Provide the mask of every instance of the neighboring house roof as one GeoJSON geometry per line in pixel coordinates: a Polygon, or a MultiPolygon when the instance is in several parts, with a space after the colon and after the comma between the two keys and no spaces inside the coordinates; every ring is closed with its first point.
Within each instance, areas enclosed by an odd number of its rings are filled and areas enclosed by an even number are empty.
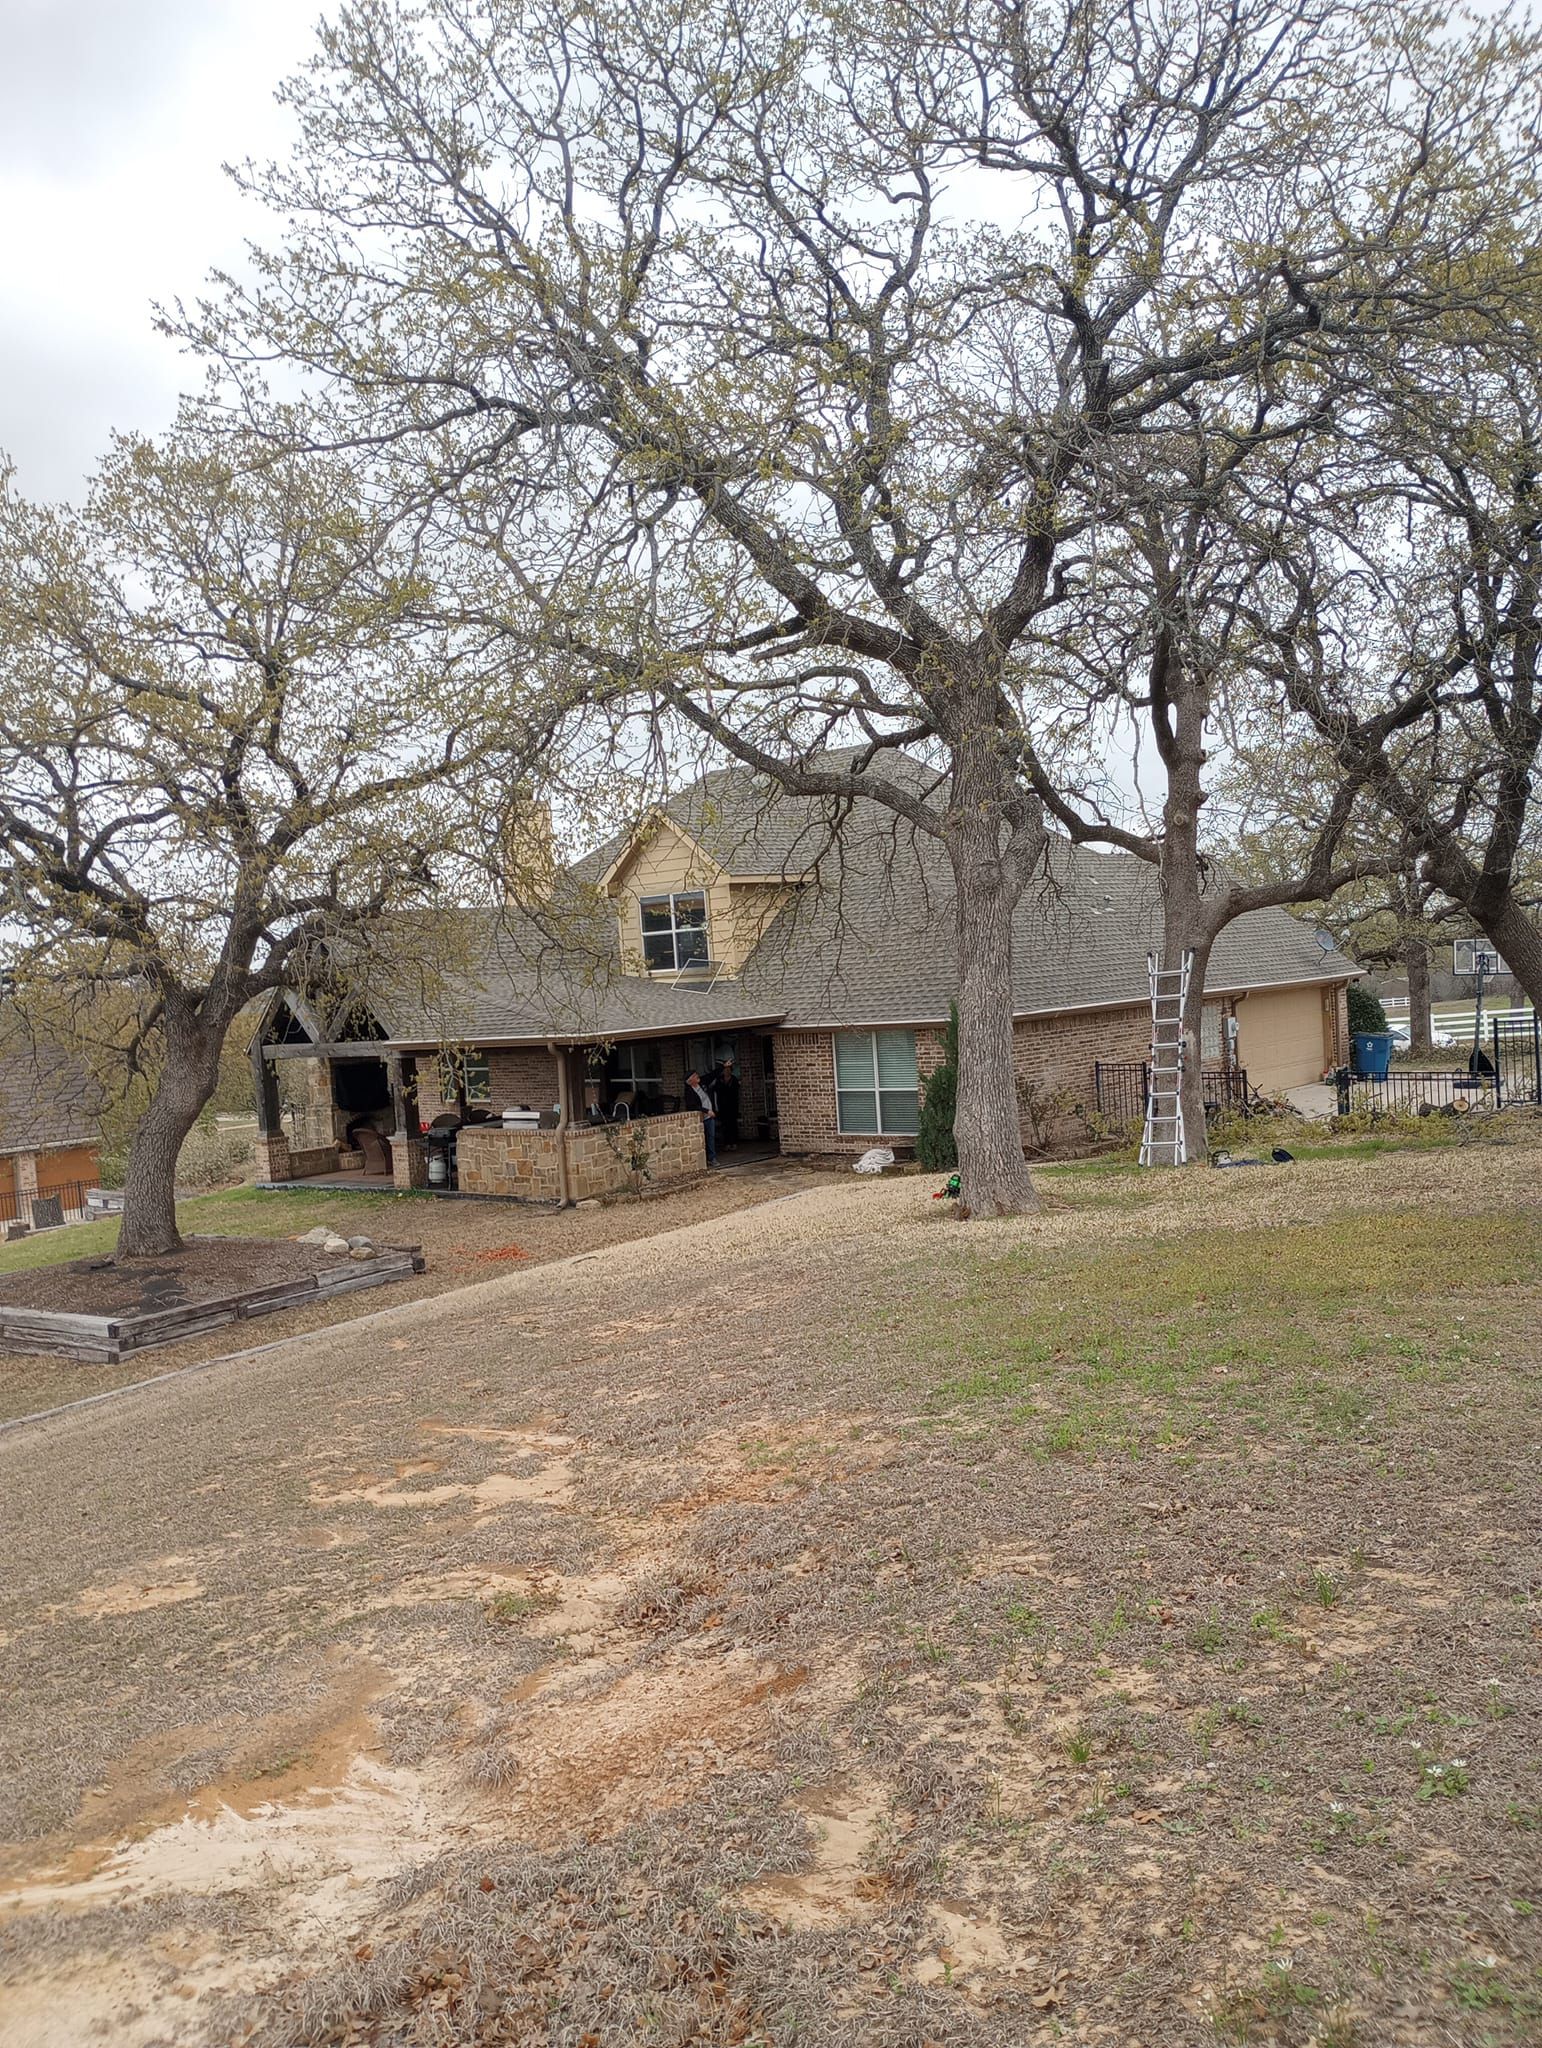
{"type": "MultiPolygon", "coordinates": [[[[464,968],[443,975],[434,995],[372,988],[370,999],[390,1040],[404,1046],[687,1034],[739,1023],[817,1029],[944,1022],[957,987],[951,870],[942,844],[876,801],[787,798],[745,769],[716,770],[660,810],[730,877],[807,877],[769,927],[739,978],[708,986],[622,972],[616,919],[597,894],[643,826],[617,835],[567,871],[562,906],[554,913],[467,913],[464,968]]],[[[1052,835],[1045,872],[1031,883],[1014,913],[1013,1010],[1018,1017],[1147,1001],[1146,954],[1160,943],[1161,903],[1156,871],[1132,856],[1080,848],[1052,835]]],[[[1215,994],[1346,979],[1360,972],[1346,956],[1322,949],[1313,930],[1281,908],[1251,913],[1228,926],[1213,950],[1206,985],[1215,994]]],[[[935,777],[924,765],[902,755],[884,758],[881,770],[923,795],[935,777]]]]}
{"type": "Polygon", "coordinates": [[[82,1059],[69,1050],[34,1033],[14,1010],[0,1010],[0,1156],[64,1150],[99,1143],[100,1090],[82,1059]]]}

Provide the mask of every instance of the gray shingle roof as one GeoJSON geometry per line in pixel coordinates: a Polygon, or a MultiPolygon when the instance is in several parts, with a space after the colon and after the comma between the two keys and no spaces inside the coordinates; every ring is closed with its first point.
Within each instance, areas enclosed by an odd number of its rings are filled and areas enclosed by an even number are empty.
{"type": "Polygon", "coordinates": [[[0,1011],[0,1155],[62,1150],[98,1142],[101,1092],[83,1061],[70,1050],[35,1033],[15,1010],[0,1011]]]}
{"type": "MultiPolygon", "coordinates": [[[[730,874],[797,877],[813,869],[828,852],[838,831],[843,837],[852,822],[850,806],[836,799],[789,796],[741,766],[710,771],[688,788],[656,808],[687,833],[717,865],[730,874]]],[[[898,752],[881,754],[870,768],[924,797],[937,781],[935,773],[913,757],[898,752]]],[[[632,840],[636,825],[618,832],[570,871],[584,881],[597,883],[632,840]]],[[[834,750],[814,764],[845,770],[857,759],[858,749],[834,750]]],[[[855,809],[871,813],[876,807],[860,805],[855,809]]]]}
{"type": "MultiPolygon", "coordinates": [[[[622,832],[569,870],[565,907],[554,921],[513,910],[470,918],[465,965],[430,998],[387,992],[375,1005],[391,1037],[401,1043],[623,1036],[777,1020],[792,1028],[943,1022],[955,992],[952,873],[941,845],[879,803],[787,798],[742,768],[714,772],[662,808],[730,874],[814,874],[772,924],[741,978],[710,989],[621,973],[616,920],[592,890],[632,836],[622,832]]],[[[1027,890],[1014,917],[1013,1011],[1020,1016],[1146,1001],[1146,953],[1160,942],[1160,895],[1155,870],[1132,857],[1073,846],[1053,837],[1046,870],[1027,890]]],[[[1322,951],[1312,929],[1282,909],[1239,918],[1223,934],[1212,954],[1207,984],[1214,993],[1344,978],[1358,971],[1343,955],[1322,951]]],[[[932,778],[923,764],[894,755],[883,768],[920,791],[932,778]]]]}
{"type": "Polygon", "coordinates": [[[449,949],[455,964],[441,967],[421,986],[402,978],[369,986],[369,1001],[391,1041],[406,1045],[557,1039],[615,1038],[649,1033],[688,1034],[725,1024],[775,1021],[781,1010],[756,1011],[739,982],[724,979],[714,988],[620,972],[618,929],[609,909],[575,893],[556,917],[534,916],[516,909],[460,915],[462,938],[449,949]]]}
{"type": "MultiPolygon", "coordinates": [[[[849,837],[840,861],[773,926],[743,977],[745,994],[759,1005],[782,1007],[787,1027],[941,1022],[956,991],[951,870],[940,847],[890,818],[879,823],[866,843],[849,837]]],[[[1148,993],[1146,955],[1161,942],[1161,904],[1157,877],[1150,865],[1128,856],[1075,847],[1058,838],[1051,840],[1047,875],[1029,885],[1013,919],[1013,1008],[1018,1016],[1146,1001],[1148,993]]],[[[1206,984],[1212,993],[1340,978],[1358,972],[1343,955],[1323,953],[1311,928],[1281,909],[1252,913],[1228,926],[1213,950],[1206,984]]]]}

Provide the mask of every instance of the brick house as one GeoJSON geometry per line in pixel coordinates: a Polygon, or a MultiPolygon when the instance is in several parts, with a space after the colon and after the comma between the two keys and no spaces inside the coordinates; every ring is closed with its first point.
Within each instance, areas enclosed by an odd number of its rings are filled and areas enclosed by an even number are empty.
{"type": "MultiPolygon", "coordinates": [[[[397,1179],[420,1180],[423,1126],[495,1120],[523,1104],[553,1125],[590,1127],[615,1115],[690,1119],[684,1077],[730,1058],[741,1082],[740,1133],[787,1153],[857,1153],[880,1141],[904,1150],[914,1137],[921,1083],[939,1060],[954,982],[951,873],[936,843],[877,805],[854,805],[835,831],[825,805],[773,792],[744,769],[718,770],[563,874],[557,910],[460,913],[466,965],[448,973],[434,1000],[378,985],[357,992],[346,1035],[328,1031],[293,997],[279,1000],[259,1033],[257,1060],[270,1100],[264,1178],[335,1169],[366,1118],[395,1146],[397,1179]],[[292,1131],[278,1131],[274,1072],[297,1060],[309,1069],[304,1085],[290,1081],[292,1131]]],[[[1044,880],[1025,894],[1014,921],[1015,1038],[1023,1139],[1029,1149],[1129,1114],[1150,1038],[1145,959],[1161,928],[1157,877],[1146,863],[1053,840],[1044,880]]],[[[1286,911],[1263,911],[1234,922],[1212,954],[1204,1029],[1205,1064],[1219,1087],[1273,1094],[1318,1077],[1348,1056],[1344,990],[1358,970],[1286,911]]],[[[460,1147],[461,1185],[505,1193],[514,1174],[477,1163],[497,1147],[481,1136],[460,1147]]],[[[554,1168],[524,1176],[547,1191],[554,1168]]]]}
{"type": "Polygon", "coordinates": [[[99,1090],[83,1063],[64,1046],[38,1039],[12,1011],[0,1015],[0,1225],[31,1222],[37,1198],[55,1197],[64,1216],[81,1213],[86,1189],[100,1177],[99,1090]]]}

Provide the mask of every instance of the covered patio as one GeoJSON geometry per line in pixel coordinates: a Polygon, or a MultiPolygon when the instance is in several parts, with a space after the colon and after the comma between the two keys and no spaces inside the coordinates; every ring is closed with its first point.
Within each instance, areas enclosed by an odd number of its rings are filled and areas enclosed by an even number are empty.
{"type": "MultiPolygon", "coordinates": [[[[736,1087],[726,1091],[721,1137],[732,1161],[745,1146],[774,1149],[776,1104],[770,1030],[775,1018],[732,1020],[697,1033],[651,1027],[538,1038],[523,1036],[464,1045],[405,1044],[382,1036],[328,1037],[304,1005],[286,996],[255,1034],[251,1050],[258,1123],[256,1184],[263,1187],[324,1186],[522,1200],[559,1205],[684,1181],[706,1168],[702,1118],[688,1095],[686,1075],[733,1065],[736,1087]]],[[[355,1008],[350,1023],[374,1025],[355,1008]]]]}

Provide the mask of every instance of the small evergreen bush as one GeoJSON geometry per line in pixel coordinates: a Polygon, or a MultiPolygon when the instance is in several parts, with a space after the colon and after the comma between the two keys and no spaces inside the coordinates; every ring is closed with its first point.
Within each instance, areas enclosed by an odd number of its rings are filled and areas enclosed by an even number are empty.
{"type": "Polygon", "coordinates": [[[952,1005],[945,1037],[943,1061],[925,1081],[916,1140],[916,1156],[921,1166],[929,1171],[950,1171],[958,1165],[954,1131],[957,1091],[958,1027],[957,1006],[952,1005]]]}
{"type": "Polygon", "coordinates": [[[1380,1000],[1361,981],[1349,983],[1347,994],[1348,1024],[1351,1033],[1386,1032],[1388,1025],[1385,1010],[1380,1000]]]}

